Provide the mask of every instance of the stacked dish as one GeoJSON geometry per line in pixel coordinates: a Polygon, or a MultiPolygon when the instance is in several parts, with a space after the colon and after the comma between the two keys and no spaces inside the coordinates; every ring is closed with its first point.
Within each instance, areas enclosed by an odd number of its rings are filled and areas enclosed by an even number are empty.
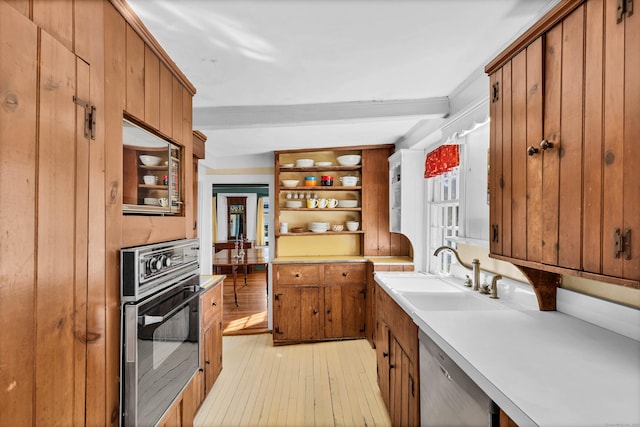
{"type": "Polygon", "coordinates": [[[285,207],[290,208],[301,208],[302,206],[302,201],[298,200],[287,200],[285,203],[285,207]]]}
{"type": "Polygon", "coordinates": [[[285,187],[295,187],[298,185],[299,181],[300,180],[282,180],[282,185],[285,187]]]}
{"type": "Polygon", "coordinates": [[[356,208],[358,205],[358,201],[356,200],[338,200],[338,204],[337,207],[348,208],[356,208]]]}
{"type": "Polygon", "coordinates": [[[319,162],[315,162],[315,164],[314,165],[318,167],[327,167],[332,166],[332,162],[326,161],[321,161],[319,162]]]}
{"type": "Polygon", "coordinates": [[[283,168],[293,168],[294,164],[292,163],[288,163],[286,164],[281,164],[280,167],[283,168]]]}
{"type": "Polygon", "coordinates": [[[329,229],[329,223],[325,222],[312,222],[308,224],[308,227],[310,231],[318,233],[325,232],[329,229]]]}
{"type": "Polygon", "coordinates": [[[159,201],[158,198],[144,198],[144,200],[143,200],[145,205],[150,205],[157,206],[159,205],[159,201]]]}
{"type": "Polygon", "coordinates": [[[340,178],[340,180],[343,186],[356,186],[358,181],[358,177],[356,176],[344,176],[340,178]]]}

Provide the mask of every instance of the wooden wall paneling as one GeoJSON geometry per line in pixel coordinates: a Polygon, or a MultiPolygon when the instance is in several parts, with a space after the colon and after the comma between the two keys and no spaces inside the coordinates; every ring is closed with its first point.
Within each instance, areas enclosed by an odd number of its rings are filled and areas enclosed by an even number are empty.
{"type": "Polygon", "coordinates": [[[623,197],[624,201],[623,222],[622,228],[632,230],[631,247],[631,259],[623,258],[623,273],[625,278],[640,280],[640,173],[637,168],[640,163],[640,80],[636,72],[640,69],[640,18],[637,11],[634,15],[625,17],[625,104],[624,139],[625,143],[623,155],[624,163],[624,172],[623,197]]]}
{"type": "Polygon", "coordinates": [[[126,111],[142,121],[145,116],[145,68],[145,60],[144,43],[138,34],[127,24],[126,31],[126,111]]]}
{"type": "Polygon", "coordinates": [[[30,0],[12,0],[10,1],[6,1],[5,3],[13,7],[14,8],[23,15],[28,18],[30,18],[31,14],[30,13],[30,0]]]}
{"type": "Polygon", "coordinates": [[[159,60],[151,49],[145,45],[144,50],[144,118],[146,123],[156,129],[160,128],[160,64],[159,60]]]}
{"type": "Polygon", "coordinates": [[[36,251],[35,245],[36,195],[36,147],[37,51],[37,26],[6,2],[0,2],[0,100],[2,104],[0,111],[0,198],[5,206],[0,211],[0,275],[2,282],[0,289],[0,324],[12,326],[0,328],[0,358],[2,365],[0,372],[0,383],[4,385],[0,390],[0,426],[32,425],[34,408],[34,374],[35,318],[34,314],[36,251]]]}
{"type": "MultiPolygon", "coordinates": [[[[542,122],[543,118],[543,84],[542,80],[543,64],[542,38],[538,38],[526,48],[526,109],[526,146],[539,147],[543,134],[542,122]]],[[[542,203],[543,183],[542,173],[543,160],[542,151],[538,155],[528,156],[526,184],[527,190],[527,260],[539,262],[542,258],[542,203]]]]}
{"type": "Polygon", "coordinates": [[[622,258],[614,258],[613,236],[616,229],[621,227],[623,223],[623,170],[624,106],[624,73],[625,25],[616,23],[616,2],[605,1],[605,21],[604,94],[604,165],[603,186],[604,190],[603,199],[603,240],[605,244],[603,251],[603,274],[619,277],[622,275],[622,258]]]}
{"type": "Polygon", "coordinates": [[[583,270],[594,273],[601,273],[602,263],[602,205],[603,189],[602,185],[603,153],[603,83],[604,0],[590,0],[586,5],[585,59],[584,110],[584,130],[583,201],[582,248],[583,270]]]}
{"type": "MultiPolygon", "coordinates": [[[[104,106],[105,182],[105,233],[106,239],[104,249],[106,285],[104,299],[100,307],[105,313],[104,348],[96,348],[94,352],[96,357],[101,353],[106,365],[104,371],[105,383],[102,413],[99,413],[99,397],[100,389],[96,391],[95,413],[87,417],[88,422],[95,417],[95,425],[119,426],[119,362],[120,340],[119,280],[120,272],[119,251],[122,246],[122,181],[121,172],[123,163],[122,134],[122,124],[123,112],[126,102],[126,23],[122,17],[109,2],[104,2],[105,42],[105,91],[104,106]]],[[[100,302],[99,296],[90,295],[91,307],[97,309],[100,302]]],[[[100,386],[100,379],[96,377],[96,381],[100,386]]],[[[90,321],[93,314],[91,310],[90,321]]]]}
{"type": "Polygon", "coordinates": [[[73,24],[74,2],[70,1],[32,0],[32,16],[34,23],[50,34],[70,51],[74,50],[73,41],[73,34],[74,28],[73,24]]]}
{"type": "MultiPolygon", "coordinates": [[[[91,142],[90,136],[85,136],[84,129],[85,109],[78,105],[74,105],[76,111],[75,132],[75,149],[76,153],[75,180],[75,287],[74,314],[73,318],[75,339],[73,343],[74,357],[74,422],[78,425],[86,425],[85,410],[87,367],[87,345],[88,341],[87,320],[88,264],[89,218],[89,149],[91,142]]],[[[80,58],[76,57],[76,94],[79,99],[90,100],[90,66],[80,58]]]]}
{"type": "Polygon", "coordinates": [[[177,142],[183,145],[182,122],[182,116],[183,112],[182,105],[183,101],[182,92],[183,88],[179,80],[174,75],[172,78],[172,132],[171,137],[177,142]]]}
{"type": "Polygon", "coordinates": [[[159,119],[160,120],[159,127],[160,130],[165,136],[172,137],[173,119],[173,106],[172,102],[173,90],[173,78],[171,72],[162,62],[160,65],[160,84],[159,119]]]}
{"type": "Polygon", "coordinates": [[[125,215],[122,221],[122,247],[135,246],[185,238],[185,232],[184,217],[176,216],[168,217],[125,215]]]}
{"type": "Polygon", "coordinates": [[[512,257],[519,259],[526,259],[527,225],[527,210],[526,200],[527,196],[526,179],[527,164],[526,117],[526,51],[523,51],[514,58],[512,62],[512,158],[512,194],[511,207],[513,238],[512,243],[512,257]]]}
{"type": "Polygon", "coordinates": [[[560,157],[558,209],[558,262],[560,266],[576,269],[582,269],[581,254],[582,204],[583,116],[584,52],[584,6],[580,6],[563,20],[562,75],[562,86],[561,127],[562,143],[560,147],[560,154],[552,153],[555,147],[544,152],[544,155],[553,154],[554,159],[560,157]]]}
{"type": "MultiPolygon", "coordinates": [[[[501,218],[502,216],[500,207],[502,204],[502,190],[500,185],[500,181],[502,173],[502,163],[498,159],[502,151],[502,95],[501,93],[498,99],[492,99],[490,103],[490,115],[492,119],[490,122],[490,159],[494,167],[490,168],[490,218],[492,226],[499,226],[497,231],[498,235],[490,237],[490,245],[492,253],[502,254],[502,240],[500,234],[503,228],[501,218]]],[[[494,88],[497,84],[501,91],[503,91],[501,79],[502,71],[501,68],[490,76],[490,87],[494,88]]]]}
{"type": "Polygon", "coordinates": [[[560,24],[550,30],[545,37],[545,50],[544,69],[545,73],[544,116],[544,138],[554,144],[554,149],[540,154],[544,161],[542,220],[543,226],[542,232],[543,246],[544,247],[542,261],[547,264],[557,265],[558,255],[558,229],[559,177],[558,173],[561,148],[563,144],[563,136],[561,132],[562,57],[563,52],[562,33],[562,25],[560,24]]]}
{"type": "Polygon", "coordinates": [[[514,231],[512,225],[511,199],[513,180],[511,159],[513,154],[512,139],[512,62],[508,61],[502,68],[502,84],[500,96],[502,101],[502,148],[501,152],[497,154],[496,162],[500,162],[502,171],[502,175],[499,184],[501,188],[501,198],[497,201],[498,207],[501,211],[501,230],[498,230],[498,238],[502,241],[501,245],[502,253],[507,256],[511,256],[513,236],[514,231]]]}
{"type": "Polygon", "coordinates": [[[38,211],[37,224],[37,270],[35,373],[36,390],[35,399],[35,424],[48,425],[53,420],[64,425],[74,425],[74,366],[75,324],[74,290],[75,262],[87,262],[77,258],[74,248],[76,219],[74,199],[75,189],[75,119],[76,109],[72,99],[75,94],[75,55],[45,31],[41,31],[39,92],[40,96],[39,109],[38,179],[37,200],[38,211]]]}
{"type": "Polygon", "coordinates": [[[194,190],[194,181],[197,185],[197,174],[194,176],[194,170],[191,164],[193,157],[193,137],[192,114],[192,95],[186,88],[182,88],[182,128],[183,156],[182,160],[183,168],[183,188],[183,211],[185,223],[185,238],[192,238],[197,237],[196,227],[195,222],[197,218],[197,207],[194,203],[195,199],[194,190]]]}
{"type": "Polygon", "coordinates": [[[392,150],[388,148],[378,148],[362,150],[362,181],[363,185],[362,198],[362,228],[365,232],[363,255],[389,255],[391,245],[389,227],[388,196],[388,158],[392,150]]]}

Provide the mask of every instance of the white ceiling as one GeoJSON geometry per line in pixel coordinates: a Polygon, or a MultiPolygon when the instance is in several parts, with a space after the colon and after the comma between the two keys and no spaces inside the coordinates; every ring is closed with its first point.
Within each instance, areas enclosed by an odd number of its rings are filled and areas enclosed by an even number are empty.
{"type": "Polygon", "coordinates": [[[207,166],[224,169],[227,156],[263,155],[274,150],[313,147],[394,143],[423,121],[445,116],[449,112],[447,97],[467,78],[479,69],[556,0],[179,0],[127,0],[133,9],[198,90],[194,100],[194,127],[207,135],[207,166]]]}

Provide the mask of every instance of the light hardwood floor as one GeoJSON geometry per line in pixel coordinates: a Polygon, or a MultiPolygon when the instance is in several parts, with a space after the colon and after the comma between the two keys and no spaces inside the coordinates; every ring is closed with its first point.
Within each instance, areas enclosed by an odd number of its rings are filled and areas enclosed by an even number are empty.
{"type": "Polygon", "coordinates": [[[226,336],[223,339],[223,371],[201,407],[194,421],[195,427],[218,426],[390,426],[391,422],[376,382],[375,353],[366,340],[338,341],[273,347],[271,334],[226,336]]]}

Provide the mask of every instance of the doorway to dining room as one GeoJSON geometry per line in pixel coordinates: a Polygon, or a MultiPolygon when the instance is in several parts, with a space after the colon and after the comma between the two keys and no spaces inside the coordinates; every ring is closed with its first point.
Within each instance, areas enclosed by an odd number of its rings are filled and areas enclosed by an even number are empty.
{"type": "MultiPolygon", "coordinates": [[[[213,198],[212,221],[214,255],[225,250],[260,250],[269,251],[269,186],[258,184],[213,184],[212,191],[213,198]]],[[[256,265],[247,267],[246,276],[243,267],[238,267],[236,291],[234,295],[233,276],[231,267],[220,267],[221,273],[227,275],[223,285],[223,335],[233,335],[263,333],[268,332],[268,265],[256,265]]]]}

